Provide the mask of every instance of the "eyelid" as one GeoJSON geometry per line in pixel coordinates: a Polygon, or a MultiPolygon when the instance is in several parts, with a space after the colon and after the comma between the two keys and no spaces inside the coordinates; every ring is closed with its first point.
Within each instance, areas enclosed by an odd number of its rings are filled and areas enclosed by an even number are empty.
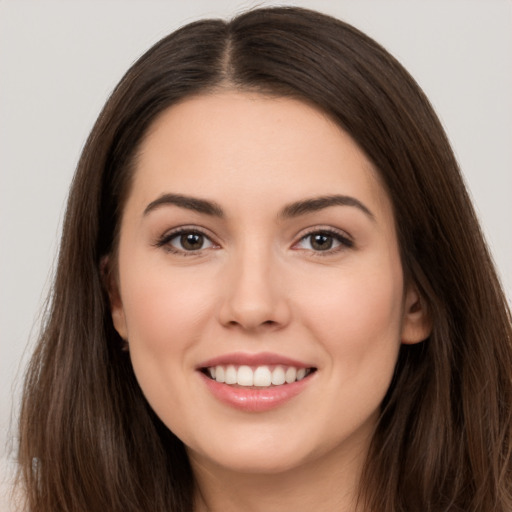
{"type": "Polygon", "coordinates": [[[215,240],[212,234],[207,230],[196,225],[182,225],[169,230],[159,237],[153,245],[157,247],[162,247],[172,253],[187,256],[198,255],[206,250],[214,248],[219,248],[220,246],[215,240]],[[199,249],[195,251],[187,251],[178,249],[170,245],[170,241],[179,236],[187,233],[195,233],[200,234],[210,241],[213,247],[209,247],[204,249],[199,249]]]}
{"type": "MultiPolygon", "coordinates": [[[[323,251],[314,251],[310,250],[311,253],[321,256],[326,256],[341,251],[341,250],[353,248],[355,244],[352,236],[345,231],[331,226],[326,226],[320,225],[308,228],[299,234],[296,242],[293,243],[292,248],[293,248],[306,238],[314,234],[326,234],[331,236],[337,240],[340,244],[340,247],[323,251]]],[[[298,250],[309,250],[307,249],[295,249],[298,250]]]]}
{"type": "MultiPolygon", "coordinates": [[[[216,249],[220,248],[220,244],[216,241],[214,236],[206,229],[196,225],[182,225],[168,230],[156,240],[153,245],[157,247],[162,247],[172,253],[187,256],[198,255],[212,248],[216,249]],[[212,246],[204,249],[200,249],[192,251],[181,250],[170,245],[170,241],[179,236],[188,233],[199,233],[211,242],[212,246]]],[[[292,244],[292,249],[308,251],[316,255],[325,256],[336,253],[345,249],[349,249],[354,247],[354,241],[350,234],[343,230],[330,226],[320,225],[310,227],[304,230],[296,237],[296,241],[292,244]],[[341,244],[337,247],[320,251],[295,248],[299,243],[309,236],[315,234],[325,234],[331,236],[341,244]]]]}

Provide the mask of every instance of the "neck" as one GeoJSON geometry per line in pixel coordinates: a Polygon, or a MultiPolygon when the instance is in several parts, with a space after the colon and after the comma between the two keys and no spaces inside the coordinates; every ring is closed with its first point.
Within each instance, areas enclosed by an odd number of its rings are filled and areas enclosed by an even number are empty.
{"type": "Polygon", "coordinates": [[[241,472],[223,468],[204,460],[194,454],[189,454],[196,479],[197,487],[195,512],[237,512],[241,510],[248,512],[281,512],[311,510],[318,512],[330,512],[334,510],[341,512],[364,512],[357,504],[358,489],[362,468],[366,455],[366,450],[359,449],[358,453],[342,454],[335,450],[303,465],[299,465],[291,469],[274,473],[241,472]]]}

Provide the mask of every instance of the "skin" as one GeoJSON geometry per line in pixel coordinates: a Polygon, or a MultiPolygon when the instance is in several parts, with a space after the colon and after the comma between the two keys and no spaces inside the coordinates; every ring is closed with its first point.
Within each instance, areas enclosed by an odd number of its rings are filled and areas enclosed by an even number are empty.
{"type": "Polygon", "coordinates": [[[154,122],[142,144],[131,191],[122,214],[116,280],[111,285],[112,315],[115,327],[128,344],[135,373],[146,398],[164,423],[186,444],[198,485],[197,510],[247,511],[354,510],[358,482],[383,397],[388,389],[401,343],[418,343],[428,336],[430,325],[414,287],[404,283],[391,203],[370,161],[346,133],[317,109],[296,100],[227,90],[190,98],[168,109],[154,122]],[[218,401],[206,387],[196,365],[210,358],[234,352],[253,353],[270,352],[297,359],[317,368],[302,392],[278,408],[263,412],[244,412],[218,401]],[[355,206],[337,205],[291,217],[282,216],[283,209],[292,202],[339,194],[357,199],[372,215],[355,206]],[[221,218],[171,204],[162,204],[145,213],[147,206],[165,194],[180,194],[213,201],[224,211],[221,218]],[[169,232],[181,226],[199,229],[207,235],[201,250],[185,251],[179,237],[169,240],[169,232]],[[334,239],[330,251],[317,250],[308,234],[328,229],[333,230],[352,241],[349,247],[334,239]]]}

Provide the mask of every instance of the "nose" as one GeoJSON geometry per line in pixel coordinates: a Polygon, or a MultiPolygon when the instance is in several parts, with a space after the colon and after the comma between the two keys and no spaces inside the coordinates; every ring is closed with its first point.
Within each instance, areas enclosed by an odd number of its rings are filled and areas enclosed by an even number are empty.
{"type": "Polygon", "coordinates": [[[231,328],[237,327],[246,331],[261,331],[281,329],[289,323],[291,314],[284,279],[271,254],[261,254],[256,251],[245,251],[250,254],[241,255],[233,260],[226,270],[224,284],[224,293],[219,315],[221,324],[231,328]]]}

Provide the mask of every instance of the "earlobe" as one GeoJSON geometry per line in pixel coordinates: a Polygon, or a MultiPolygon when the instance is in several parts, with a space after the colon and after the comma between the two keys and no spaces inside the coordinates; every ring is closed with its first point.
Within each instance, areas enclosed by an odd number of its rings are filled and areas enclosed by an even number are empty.
{"type": "Polygon", "coordinates": [[[410,285],[407,290],[404,303],[404,313],[402,327],[401,338],[402,344],[414,344],[422,342],[430,336],[432,329],[432,320],[426,304],[414,286],[410,285]]]}
{"type": "Polygon", "coordinates": [[[100,265],[100,269],[103,282],[105,288],[108,296],[112,320],[115,329],[123,340],[127,341],[128,338],[127,333],[126,319],[119,290],[119,285],[117,279],[112,271],[111,265],[109,260],[109,256],[104,256],[101,261],[100,265]]]}
{"type": "Polygon", "coordinates": [[[122,305],[116,306],[111,304],[111,313],[113,324],[115,329],[123,340],[127,341],[128,338],[127,333],[125,317],[124,312],[122,305]]]}

